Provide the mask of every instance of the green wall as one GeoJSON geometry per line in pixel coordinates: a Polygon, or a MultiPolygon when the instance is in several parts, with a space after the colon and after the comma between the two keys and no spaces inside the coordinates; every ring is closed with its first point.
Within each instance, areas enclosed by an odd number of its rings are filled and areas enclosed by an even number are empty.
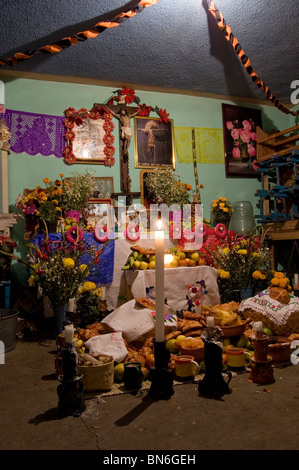
{"type": "MultiPolygon", "coordinates": [[[[62,116],[68,107],[91,109],[95,103],[103,103],[110,97],[116,88],[112,83],[110,87],[62,82],[0,77],[5,85],[5,107],[9,109],[49,115],[62,116]]],[[[217,99],[171,93],[144,91],[136,89],[136,94],[140,99],[141,103],[166,109],[173,122],[174,127],[202,127],[222,129],[222,103],[261,109],[262,116],[262,125],[265,132],[275,129],[285,129],[295,124],[294,118],[281,112],[272,105],[262,105],[239,101],[224,101],[217,99]]],[[[97,176],[113,176],[115,192],[120,192],[120,177],[118,143],[118,123],[115,119],[115,143],[116,151],[115,155],[116,163],[111,169],[102,165],[66,165],[63,160],[55,157],[33,156],[11,153],[8,158],[9,202],[12,211],[16,199],[19,193],[23,193],[23,188],[32,188],[41,183],[45,176],[55,180],[61,172],[70,177],[73,171],[84,171],[88,168],[92,168],[97,176]]],[[[248,200],[252,202],[256,215],[258,211],[256,207],[257,199],[254,194],[261,184],[256,179],[248,178],[226,178],[225,174],[224,157],[220,156],[223,163],[215,164],[197,164],[199,181],[205,187],[201,191],[201,196],[204,209],[204,217],[210,218],[210,208],[212,200],[221,196],[226,197],[232,202],[239,200],[248,200]]],[[[184,182],[192,184],[195,190],[193,166],[191,163],[176,163],[176,171],[184,182]]],[[[140,169],[134,169],[134,141],[132,140],[130,150],[130,174],[132,181],[132,191],[140,192],[140,169]]],[[[12,231],[12,235],[23,244],[23,224],[19,223],[12,231]]]]}

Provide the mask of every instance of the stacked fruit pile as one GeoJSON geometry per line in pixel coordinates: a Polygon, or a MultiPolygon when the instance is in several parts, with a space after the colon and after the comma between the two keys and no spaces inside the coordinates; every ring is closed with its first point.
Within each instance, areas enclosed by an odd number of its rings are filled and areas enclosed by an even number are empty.
{"type": "MultiPolygon", "coordinates": [[[[175,247],[165,251],[165,255],[170,257],[169,261],[166,262],[165,267],[173,268],[182,267],[191,267],[204,265],[205,263],[204,259],[200,257],[200,253],[195,250],[186,250],[181,247],[175,247]]],[[[133,246],[135,247],[131,247],[132,252],[130,254],[125,264],[122,268],[122,270],[138,270],[155,269],[155,249],[147,249],[137,246],[133,246]]]]}

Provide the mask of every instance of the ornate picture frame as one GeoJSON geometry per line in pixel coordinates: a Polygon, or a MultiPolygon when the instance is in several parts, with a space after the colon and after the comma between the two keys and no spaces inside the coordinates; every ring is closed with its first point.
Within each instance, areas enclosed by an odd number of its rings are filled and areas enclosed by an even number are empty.
{"type": "Polygon", "coordinates": [[[256,140],[256,127],[261,125],[261,110],[236,106],[222,103],[223,132],[224,138],[225,162],[225,166],[226,176],[245,177],[257,177],[258,175],[254,168],[254,164],[256,160],[257,145],[256,140]]]}
{"type": "Polygon", "coordinates": [[[138,116],[134,118],[135,168],[175,168],[174,134],[173,125],[173,120],[168,120],[168,122],[161,121],[159,118],[145,117],[138,116]]]}
{"type": "Polygon", "coordinates": [[[71,164],[77,163],[90,164],[103,164],[107,166],[113,166],[115,162],[114,156],[115,150],[113,145],[114,141],[114,136],[112,133],[114,126],[111,113],[103,106],[98,105],[93,107],[89,112],[86,108],[82,108],[77,111],[73,108],[68,108],[65,112],[65,117],[64,125],[66,129],[65,136],[67,144],[63,151],[65,162],[71,164]]]}

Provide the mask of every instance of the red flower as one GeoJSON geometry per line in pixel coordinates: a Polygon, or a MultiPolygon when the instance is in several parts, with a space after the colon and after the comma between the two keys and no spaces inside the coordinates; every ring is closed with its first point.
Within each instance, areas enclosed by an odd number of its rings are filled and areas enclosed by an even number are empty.
{"type": "Polygon", "coordinates": [[[140,111],[138,115],[140,116],[144,116],[148,117],[151,111],[152,111],[152,107],[150,106],[145,105],[147,104],[141,104],[143,105],[139,105],[139,107],[140,111]]]}
{"type": "Polygon", "coordinates": [[[107,132],[112,132],[114,129],[114,123],[112,121],[108,120],[106,120],[103,125],[103,129],[107,132]]]}
{"type": "Polygon", "coordinates": [[[81,117],[83,116],[77,115],[74,120],[75,124],[77,125],[81,125],[83,123],[83,119],[85,118],[81,117]]]}
{"type": "Polygon", "coordinates": [[[105,134],[103,138],[104,143],[108,145],[112,145],[114,142],[115,138],[113,134],[105,134]]]}
{"type": "Polygon", "coordinates": [[[124,87],[121,91],[120,93],[121,95],[125,95],[125,99],[126,103],[131,104],[134,100],[136,98],[135,91],[134,89],[129,89],[128,87],[124,87]]]}
{"type": "Polygon", "coordinates": [[[70,141],[74,140],[75,136],[75,134],[72,130],[68,129],[65,134],[65,138],[69,141],[70,141]]]}
{"type": "Polygon", "coordinates": [[[168,115],[169,117],[169,113],[166,113],[166,109],[162,110],[162,108],[160,108],[159,113],[160,119],[159,117],[159,122],[160,122],[164,121],[165,123],[169,122],[168,115]]]}
{"type": "Polygon", "coordinates": [[[64,122],[64,126],[67,128],[73,128],[74,126],[73,120],[72,122],[69,118],[67,119],[65,119],[64,122]]]}
{"type": "Polygon", "coordinates": [[[107,155],[104,160],[105,165],[108,166],[112,167],[114,165],[115,161],[114,157],[110,156],[107,155]]]}
{"type": "Polygon", "coordinates": [[[68,108],[65,112],[66,117],[68,118],[74,116],[76,114],[76,110],[75,109],[70,107],[71,108],[68,108]]]}
{"type": "Polygon", "coordinates": [[[72,145],[69,145],[64,148],[63,153],[65,161],[66,162],[70,164],[75,163],[76,159],[76,158],[72,150],[72,145]]]}

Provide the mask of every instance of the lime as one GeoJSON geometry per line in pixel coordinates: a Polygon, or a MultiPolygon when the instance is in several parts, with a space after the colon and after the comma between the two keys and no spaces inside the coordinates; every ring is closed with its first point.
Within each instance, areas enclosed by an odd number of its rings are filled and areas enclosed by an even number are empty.
{"type": "Polygon", "coordinates": [[[244,348],[246,346],[247,342],[247,338],[243,333],[238,339],[238,341],[236,343],[236,347],[240,348],[244,348]]]}
{"type": "Polygon", "coordinates": [[[121,381],[123,376],[124,370],[124,364],[122,363],[118,363],[114,368],[114,379],[117,381],[121,381]]]}
{"type": "Polygon", "coordinates": [[[185,335],[179,335],[178,337],[177,335],[176,342],[180,342],[184,340],[186,337],[185,335]]]}
{"type": "Polygon", "coordinates": [[[176,354],[179,350],[179,349],[176,344],[177,339],[171,339],[169,340],[168,340],[166,344],[166,348],[168,349],[170,353],[176,354]]]}
{"type": "Polygon", "coordinates": [[[271,330],[269,328],[265,327],[261,329],[263,330],[262,331],[268,336],[273,336],[273,334],[271,330]]]}

